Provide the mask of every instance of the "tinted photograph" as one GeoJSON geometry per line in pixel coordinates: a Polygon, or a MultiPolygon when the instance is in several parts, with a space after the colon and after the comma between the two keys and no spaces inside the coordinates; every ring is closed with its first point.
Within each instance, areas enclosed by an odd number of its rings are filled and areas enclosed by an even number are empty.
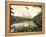
{"type": "Polygon", "coordinates": [[[20,32],[38,32],[42,31],[42,6],[26,6],[16,5],[12,5],[11,3],[10,8],[10,32],[15,32],[13,33],[20,32]]]}

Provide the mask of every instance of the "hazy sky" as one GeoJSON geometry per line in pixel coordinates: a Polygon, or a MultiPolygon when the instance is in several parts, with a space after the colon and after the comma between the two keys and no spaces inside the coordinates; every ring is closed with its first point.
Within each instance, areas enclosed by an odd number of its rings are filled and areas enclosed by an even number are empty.
{"type": "Polygon", "coordinates": [[[11,5],[11,9],[12,8],[14,9],[10,11],[14,12],[14,16],[24,17],[33,18],[41,12],[41,8],[40,7],[28,6],[21,6],[15,5],[11,5]]]}

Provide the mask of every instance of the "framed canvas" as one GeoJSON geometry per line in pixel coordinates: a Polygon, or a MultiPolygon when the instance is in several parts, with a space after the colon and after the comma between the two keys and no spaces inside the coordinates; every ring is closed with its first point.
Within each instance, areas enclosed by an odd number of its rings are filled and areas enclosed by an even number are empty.
{"type": "Polygon", "coordinates": [[[44,34],[45,32],[45,4],[43,3],[31,2],[26,2],[14,1],[6,1],[6,7],[5,5],[6,10],[5,8],[6,14],[5,13],[6,19],[6,24],[5,26],[6,30],[5,28],[6,32],[5,30],[6,36],[10,36],[21,35],[26,35],[39,34],[44,34]]]}

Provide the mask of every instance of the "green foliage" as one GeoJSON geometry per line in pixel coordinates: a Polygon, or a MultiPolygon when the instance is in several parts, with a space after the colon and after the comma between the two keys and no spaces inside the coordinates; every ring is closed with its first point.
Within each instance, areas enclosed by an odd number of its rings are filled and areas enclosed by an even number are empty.
{"type": "Polygon", "coordinates": [[[42,31],[42,13],[40,13],[40,14],[33,18],[34,23],[36,23],[38,27],[38,31],[42,31]]]}

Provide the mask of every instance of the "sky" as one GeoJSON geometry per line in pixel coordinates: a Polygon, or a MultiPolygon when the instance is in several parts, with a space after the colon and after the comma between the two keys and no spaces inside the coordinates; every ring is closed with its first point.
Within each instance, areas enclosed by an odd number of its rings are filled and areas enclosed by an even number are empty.
{"type": "MultiPolygon", "coordinates": [[[[11,5],[11,9],[12,8],[14,9],[10,11],[14,12],[14,16],[17,16],[22,17],[31,18],[32,19],[33,18],[40,13],[41,13],[41,8],[36,6],[37,7],[31,6],[25,6],[15,5],[11,5]]],[[[13,14],[12,13],[12,15],[13,15],[13,14]]]]}

